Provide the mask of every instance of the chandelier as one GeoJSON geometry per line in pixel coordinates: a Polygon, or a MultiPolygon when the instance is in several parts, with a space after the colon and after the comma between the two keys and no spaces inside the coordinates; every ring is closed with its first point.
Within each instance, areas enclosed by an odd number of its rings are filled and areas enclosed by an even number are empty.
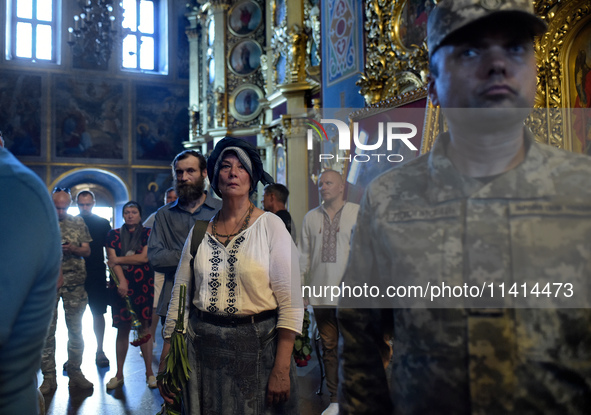
{"type": "Polygon", "coordinates": [[[112,0],[85,0],[78,3],[83,11],[78,15],[74,16],[74,26],[68,28],[68,43],[72,48],[74,56],[74,66],[79,68],[88,69],[107,69],[108,64],[118,31],[114,9],[112,0]]]}

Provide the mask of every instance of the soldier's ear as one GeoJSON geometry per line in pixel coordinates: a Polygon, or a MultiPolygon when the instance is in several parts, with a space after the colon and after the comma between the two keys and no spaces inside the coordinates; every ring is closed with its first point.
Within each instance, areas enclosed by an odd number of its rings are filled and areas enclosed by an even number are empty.
{"type": "Polygon", "coordinates": [[[428,84],[428,95],[432,102],[435,107],[437,107],[440,105],[438,97],[437,89],[436,84],[436,78],[431,72],[428,76],[427,80],[428,84]]]}
{"type": "Polygon", "coordinates": [[[436,50],[436,53],[431,54],[429,58],[429,72],[427,76],[428,95],[432,102],[435,107],[440,106],[436,82],[439,75],[439,63],[441,52],[436,50]]]}

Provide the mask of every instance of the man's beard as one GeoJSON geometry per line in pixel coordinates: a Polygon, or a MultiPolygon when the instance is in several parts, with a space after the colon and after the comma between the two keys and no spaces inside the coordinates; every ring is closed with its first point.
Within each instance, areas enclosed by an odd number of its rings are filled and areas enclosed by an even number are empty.
{"type": "Polygon", "coordinates": [[[202,197],[204,193],[204,189],[205,185],[203,177],[200,177],[196,183],[188,182],[183,182],[181,183],[175,180],[174,187],[176,192],[178,196],[179,201],[183,204],[189,203],[197,200],[202,197]]]}

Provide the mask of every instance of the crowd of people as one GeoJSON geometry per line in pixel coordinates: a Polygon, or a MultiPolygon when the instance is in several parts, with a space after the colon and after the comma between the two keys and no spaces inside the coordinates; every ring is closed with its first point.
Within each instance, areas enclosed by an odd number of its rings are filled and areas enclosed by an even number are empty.
{"type": "Polygon", "coordinates": [[[105,386],[112,390],[124,385],[123,369],[131,330],[136,330],[146,368],[146,384],[159,390],[166,404],[178,404],[176,391],[152,371],[153,340],[163,341],[158,371],[163,374],[182,303],[189,374],[180,399],[184,414],[300,414],[295,363],[292,357],[296,336],[301,334],[305,308],[310,305],[317,323],[330,402],[323,414],[591,414],[591,308],[588,301],[588,278],[591,273],[591,164],[587,157],[541,145],[524,125],[536,92],[534,37],[545,32],[546,24],[534,14],[531,0],[441,0],[429,15],[428,36],[430,71],[428,89],[431,102],[442,108],[448,127],[429,153],[377,177],[368,187],[359,205],[346,200],[344,175],[334,170],[324,169],[317,181],[321,204],[306,214],[299,233],[286,208],[289,191],[265,172],[257,148],[245,140],[227,137],[219,141],[208,158],[193,150],[182,151],[171,163],[174,187],[166,192],[166,204],[142,225],[141,206],[132,200],[123,206],[124,225],[115,230],[91,213],[96,197],[87,189],[76,196],[81,216],[66,213],[73,200],[68,189],[56,187],[49,198],[41,181],[5,150],[0,149],[0,200],[8,194],[20,204],[0,204],[0,217],[13,239],[0,241],[0,260],[8,273],[22,275],[22,286],[7,280],[1,292],[0,310],[11,324],[0,327],[0,412],[13,414],[26,399],[29,413],[34,413],[34,371],[40,366],[44,379],[39,391],[47,395],[56,389],[55,334],[57,304],[62,298],[69,335],[67,369],[70,388],[89,389],[93,387],[80,370],[83,348],[80,318],[89,303],[97,340],[96,365],[103,367],[110,364],[103,350],[106,304],[110,304],[117,332],[116,374],[105,386]],[[356,299],[335,301],[327,296],[302,295],[302,287],[351,286],[362,286],[369,281],[379,286],[421,282],[448,283],[528,282],[535,281],[576,285],[576,307],[493,307],[488,303],[456,303],[449,308],[408,307],[356,299]],[[31,247],[25,261],[8,255],[7,243],[31,247]],[[16,207],[32,220],[24,228],[9,221],[16,207]],[[251,200],[259,182],[266,186],[260,210],[251,200]],[[111,276],[107,290],[104,246],[111,276]],[[154,328],[162,323],[161,336],[154,328]]]}

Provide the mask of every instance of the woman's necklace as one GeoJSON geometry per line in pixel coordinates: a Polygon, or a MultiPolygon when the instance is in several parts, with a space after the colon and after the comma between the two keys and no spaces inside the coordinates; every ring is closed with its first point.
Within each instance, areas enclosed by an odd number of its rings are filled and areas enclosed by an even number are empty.
{"type": "MultiPolygon", "coordinates": [[[[217,223],[222,212],[221,210],[217,213],[213,222],[212,228],[212,232],[215,237],[220,238],[226,238],[225,242],[220,241],[226,248],[231,239],[237,235],[242,232],[248,227],[251,215],[254,209],[254,204],[251,202],[249,207],[245,213],[242,218],[236,225],[233,230],[233,233],[229,234],[221,234],[217,232],[217,223]],[[238,232],[234,232],[238,226],[242,221],[242,226],[238,232]]],[[[224,229],[227,233],[226,225],[224,222],[224,229]]]]}

